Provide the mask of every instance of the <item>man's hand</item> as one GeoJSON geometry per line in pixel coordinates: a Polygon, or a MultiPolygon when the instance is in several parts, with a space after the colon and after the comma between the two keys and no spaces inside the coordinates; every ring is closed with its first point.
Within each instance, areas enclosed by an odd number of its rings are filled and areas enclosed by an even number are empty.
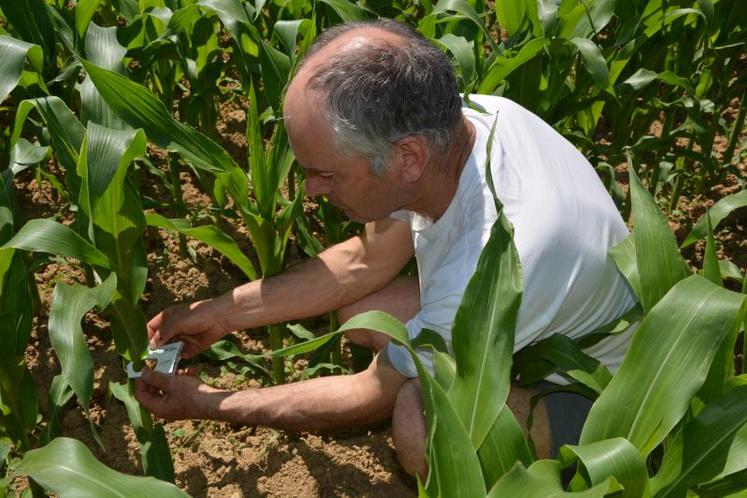
{"type": "Polygon", "coordinates": [[[230,392],[213,388],[203,383],[196,377],[190,374],[171,376],[145,368],[142,377],[135,382],[135,396],[146,409],[157,416],[172,420],[214,418],[220,403],[230,392]]]}
{"type": "Polygon", "coordinates": [[[212,301],[201,301],[196,303],[175,305],[167,308],[149,321],[147,325],[151,347],[157,347],[175,340],[180,340],[184,342],[184,348],[181,355],[185,358],[192,358],[231,331],[225,328],[212,310],[214,306],[212,301]]]}

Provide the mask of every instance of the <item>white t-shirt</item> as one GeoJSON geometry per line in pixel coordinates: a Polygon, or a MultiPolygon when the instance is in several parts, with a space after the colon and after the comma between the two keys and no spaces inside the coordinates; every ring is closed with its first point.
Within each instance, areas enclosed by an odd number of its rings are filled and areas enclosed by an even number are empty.
{"type": "MultiPolygon", "coordinates": [[[[612,200],[592,167],[577,149],[541,119],[510,100],[501,97],[472,95],[470,100],[484,108],[488,115],[464,107],[463,112],[476,129],[475,145],[461,175],[456,193],[446,211],[436,222],[413,212],[395,212],[392,217],[409,219],[418,267],[420,288],[420,310],[407,324],[409,336],[413,340],[424,327],[439,332],[451,348],[451,327],[464,291],[473,273],[497,215],[493,198],[486,181],[485,170],[488,136],[495,121],[495,137],[492,145],[491,166],[496,193],[514,230],[514,240],[522,267],[524,291],[517,322],[514,351],[558,332],[575,339],[614,321],[635,305],[635,296],[608,256],[608,250],[627,236],[628,231],[612,200]]],[[[621,362],[632,334],[631,330],[602,341],[585,351],[615,371],[621,362]]],[[[404,347],[390,343],[386,350],[390,360],[399,372],[409,377],[417,377],[414,363],[404,347]]],[[[432,359],[427,351],[419,356],[432,371],[432,359]]]]}

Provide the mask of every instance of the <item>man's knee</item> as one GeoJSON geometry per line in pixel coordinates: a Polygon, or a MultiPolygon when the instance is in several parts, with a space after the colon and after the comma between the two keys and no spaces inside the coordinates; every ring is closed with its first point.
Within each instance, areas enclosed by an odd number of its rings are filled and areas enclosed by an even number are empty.
{"type": "Polygon", "coordinates": [[[427,466],[425,458],[426,434],[426,425],[419,381],[412,378],[401,387],[398,393],[392,418],[392,433],[398,459],[405,471],[412,475],[418,475],[424,483],[427,476],[427,466]]]}
{"type": "MultiPolygon", "coordinates": [[[[379,310],[384,311],[394,316],[401,321],[405,322],[417,313],[419,306],[419,289],[417,279],[410,277],[398,277],[382,289],[366,296],[355,302],[340,308],[337,312],[340,323],[344,323],[354,316],[368,311],[379,310]]],[[[355,344],[377,351],[382,350],[389,340],[384,334],[366,329],[355,329],[346,332],[346,337],[355,344]]]]}

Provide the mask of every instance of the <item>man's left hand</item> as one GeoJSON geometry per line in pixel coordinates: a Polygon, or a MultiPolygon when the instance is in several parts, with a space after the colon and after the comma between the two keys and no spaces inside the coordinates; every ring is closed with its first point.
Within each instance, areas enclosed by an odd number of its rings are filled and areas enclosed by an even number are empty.
{"type": "Polygon", "coordinates": [[[141,378],[135,382],[135,396],[142,405],[154,415],[172,420],[187,419],[199,419],[212,418],[219,407],[221,401],[229,392],[213,388],[205,384],[193,375],[188,373],[172,376],[161,373],[145,368],[141,378]]]}

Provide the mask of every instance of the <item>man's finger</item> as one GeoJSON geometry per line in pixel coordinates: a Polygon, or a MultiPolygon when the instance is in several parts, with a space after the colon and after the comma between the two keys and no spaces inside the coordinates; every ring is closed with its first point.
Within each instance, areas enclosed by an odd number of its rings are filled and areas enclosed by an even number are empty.
{"type": "Polygon", "coordinates": [[[171,389],[171,382],[173,377],[153,370],[147,367],[142,370],[142,374],[141,378],[143,382],[164,392],[169,392],[171,389]]]}

